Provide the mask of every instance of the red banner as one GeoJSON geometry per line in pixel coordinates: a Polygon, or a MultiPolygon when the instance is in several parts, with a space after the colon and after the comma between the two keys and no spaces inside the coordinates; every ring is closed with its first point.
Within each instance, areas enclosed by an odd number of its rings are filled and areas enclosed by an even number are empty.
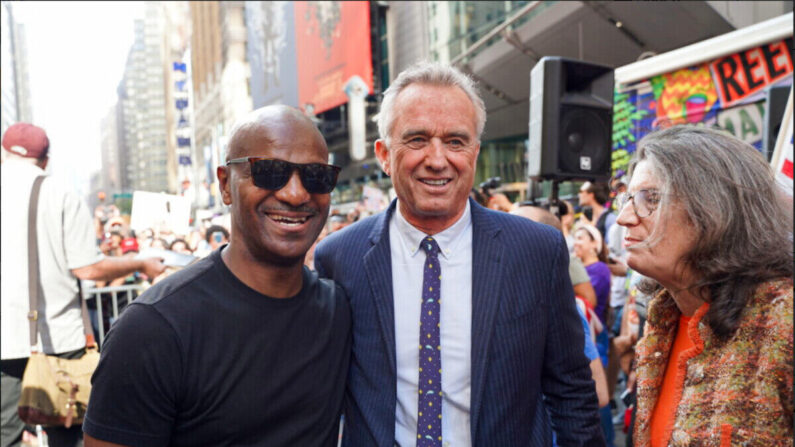
{"type": "Polygon", "coordinates": [[[373,73],[371,56],[369,9],[369,1],[295,1],[294,6],[300,107],[305,110],[311,106],[313,113],[319,113],[346,103],[348,99],[343,88],[352,76],[359,76],[367,85],[369,94],[373,92],[373,73]]]}
{"type": "Polygon", "coordinates": [[[727,107],[739,102],[748,97],[762,91],[767,86],[793,73],[793,65],[792,56],[789,49],[793,40],[789,39],[764,45],[718,59],[710,64],[715,84],[723,107],[727,107]]]}

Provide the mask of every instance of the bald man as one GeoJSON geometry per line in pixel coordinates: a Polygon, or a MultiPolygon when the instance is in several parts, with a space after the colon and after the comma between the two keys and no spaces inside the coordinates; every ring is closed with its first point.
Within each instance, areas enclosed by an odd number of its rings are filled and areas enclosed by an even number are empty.
{"type": "MultiPolygon", "coordinates": [[[[581,314],[585,335],[585,354],[589,358],[592,377],[595,382],[599,405],[601,408],[609,403],[609,397],[605,371],[594,343],[590,336],[590,331],[585,316],[581,314]]],[[[575,257],[570,257],[569,270],[575,294],[586,300],[591,299],[595,305],[596,299],[595,292],[590,282],[587,272],[579,259],[575,257]]],[[[544,224],[549,225],[562,232],[562,226],[560,220],[549,211],[543,208],[532,206],[521,206],[510,213],[544,224]]]]}
{"type": "MultiPolygon", "coordinates": [[[[569,272],[573,286],[575,295],[579,296],[589,303],[594,308],[596,304],[596,295],[586,270],[578,258],[571,256],[569,259],[569,272]]],[[[540,207],[530,206],[521,206],[510,213],[518,215],[543,224],[550,225],[562,232],[562,226],[560,220],[549,211],[540,207]]]]}
{"type": "Polygon", "coordinates": [[[304,266],[304,257],[324,226],[339,168],[327,164],[328,146],[314,124],[298,110],[284,106],[271,106],[256,110],[233,128],[226,164],[216,169],[224,203],[231,208],[231,240],[202,260],[160,282],[130,305],[108,334],[94,381],[84,428],[87,446],[139,445],[154,446],[259,445],[264,446],[335,446],[350,352],[350,309],[345,293],[330,280],[322,280],[304,266]]]}

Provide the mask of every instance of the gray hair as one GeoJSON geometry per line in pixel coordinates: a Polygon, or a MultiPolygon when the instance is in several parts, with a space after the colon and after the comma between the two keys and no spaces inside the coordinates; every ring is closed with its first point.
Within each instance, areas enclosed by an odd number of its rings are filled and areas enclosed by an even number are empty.
{"type": "MultiPolygon", "coordinates": [[[[691,268],[700,279],[694,287],[709,290],[711,306],[704,319],[720,338],[729,337],[737,327],[740,315],[756,286],[764,281],[783,276],[793,276],[793,257],[791,236],[792,220],[791,204],[777,185],[771,168],[761,153],[750,145],[722,131],[701,127],[679,125],[650,133],[639,142],[637,152],[630,168],[631,173],[639,162],[645,161],[661,182],[661,203],[654,219],[663,225],[655,225],[649,238],[652,244],[660,240],[673,207],[679,207],[686,213],[696,232],[694,245],[681,261],[682,265],[691,268]]],[[[646,288],[647,293],[662,288],[658,283],[646,288]]]]}
{"type": "Polygon", "coordinates": [[[378,127],[380,138],[389,143],[389,136],[395,119],[393,111],[394,101],[400,92],[413,83],[456,87],[460,88],[469,98],[475,109],[477,138],[480,139],[486,122],[486,114],[485,105],[478,92],[475,82],[468,76],[452,65],[436,62],[420,61],[400,73],[383,94],[378,120],[378,127]]]}

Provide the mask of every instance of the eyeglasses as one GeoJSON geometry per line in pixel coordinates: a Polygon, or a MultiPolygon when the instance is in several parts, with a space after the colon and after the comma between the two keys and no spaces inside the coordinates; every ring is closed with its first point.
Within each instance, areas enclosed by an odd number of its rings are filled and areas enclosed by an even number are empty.
{"type": "Polygon", "coordinates": [[[618,200],[619,212],[622,212],[625,206],[631,201],[633,202],[635,215],[639,218],[644,218],[648,217],[658,208],[661,198],[660,192],[656,190],[649,190],[645,189],[637,191],[633,194],[623,193],[618,196],[618,200]]]}
{"type": "Polygon", "coordinates": [[[275,191],[284,187],[288,182],[294,171],[298,170],[301,181],[306,191],[312,194],[328,194],[335,188],[341,167],[327,164],[317,163],[298,164],[282,160],[259,157],[245,157],[229,160],[225,165],[244,163],[249,163],[254,185],[261,188],[275,191]]]}

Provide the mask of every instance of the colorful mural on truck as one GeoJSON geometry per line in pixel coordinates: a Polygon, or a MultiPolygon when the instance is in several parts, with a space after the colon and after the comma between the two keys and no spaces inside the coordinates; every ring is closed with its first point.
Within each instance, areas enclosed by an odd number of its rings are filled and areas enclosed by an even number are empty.
{"type": "Polygon", "coordinates": [[[764,102],[766,88],[773,85],[790,85],[793,79],[792,38],[749,49],[690,67],[666,73],[635,83],[615,92],[614,108],[612,168],[614,173],[626,169],[639,139],[652,130],[678,124],[691,123],[722,128],[761,150],[763,137],[764,102]]]}

